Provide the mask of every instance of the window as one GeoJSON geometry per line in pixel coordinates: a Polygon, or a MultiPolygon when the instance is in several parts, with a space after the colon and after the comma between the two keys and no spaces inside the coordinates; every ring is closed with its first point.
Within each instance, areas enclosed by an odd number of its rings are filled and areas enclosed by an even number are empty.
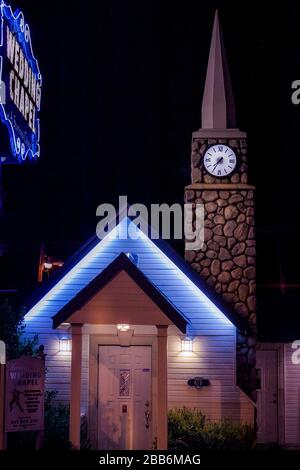
{"type": "Polygon", "coordinates": [[[120,397],[128,397],[130,393],[130,369],[120,369],[119,393],[120,397]]]}

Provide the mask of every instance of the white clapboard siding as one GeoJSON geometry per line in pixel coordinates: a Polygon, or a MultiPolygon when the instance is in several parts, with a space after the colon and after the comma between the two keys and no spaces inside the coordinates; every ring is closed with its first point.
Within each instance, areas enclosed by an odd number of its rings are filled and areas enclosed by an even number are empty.
{"type": "Polygon", "coordinates": [[[292,363],[292,354],[295,350],[292,348],[290,343],[284,345],[284,368],[285,412],[285,444],[288,445],[300,446],[300,364],[297,365],[292,363]]]}
{"type": "MultiPolygon", "coordinates": [[[[221,416],[225,409],[230,413],[232,402],[232,414],[239,417],[243,415],[248,416],[249,403],[235,386],[235,328],[225,316],[153,242],[144,236],[135,240],[130,239],[106,238],[100,242],[25,315],[26,335],[38,334],[40,343],[45,345],[47,373],[47,388],[58,390],[58,400],[65,401],[69,400],[70,380],[70,353],[59,353],[59,338],[64,335],[62,330],[52,330],[52,317],[122,252],[138,254],[138,267],[148,278],[188,320],[188,333],[199,338],[195,343],[195,355],[188,360],[178,355],[180,344],[178,336],[169,339],[169,398],[171,406],[189,405],[197,406],[205,402],[213,416],[221,416]],[[194,375],[203,375],[211,380],[211,385],[207,390],[195,391],[186,385],[187,378],[194,375]]],[[[83,335],[83,350],[82,411],[87,412],[88,404],[89,338],[89,335],[83,335]]],[[[124,233],[127,229],[128,219],[123,219],[119,226],[124,233]]]]}
{"type": "Polygon", "coordinates": [[[193,352],[185,356],[181,351],[181,345],[179,336],[168,336],[168,400],[169,408],[187,407],[200,409],[209,419],[214,420],[229,418],[237,422],[244,422],[253,423],[253,406],[249,401],[235,385],[235,332],[231,329],[231,335],[221,336],[203,335],[195,337],[193,343],[193,352]],[[197,376],[203,377],[210,380],[210,385],[199,390],[187,385],[188,379],[197,376]]]}

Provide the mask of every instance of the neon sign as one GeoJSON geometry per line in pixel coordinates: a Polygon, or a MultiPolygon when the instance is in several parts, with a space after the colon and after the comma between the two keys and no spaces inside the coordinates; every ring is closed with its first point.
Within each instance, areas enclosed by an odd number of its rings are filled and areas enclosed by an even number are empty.
{"type": "Polygon", "coordinates": [[[0,56],[0,120],[7,129],[10,143],[11,155],[2,155],[0,142],[0,155],[5,163],[15,163],[24,161],[28,159],[37,159],[40,154],[39,136],[40,137],[39,116],[41,97],[41,90],[42,80],[37,61],[33,55],[29,25],[25,21],[23,13],[17,10],[13,13],[12,8],[1,1],[0,7],[1,17],[0,56]]]}

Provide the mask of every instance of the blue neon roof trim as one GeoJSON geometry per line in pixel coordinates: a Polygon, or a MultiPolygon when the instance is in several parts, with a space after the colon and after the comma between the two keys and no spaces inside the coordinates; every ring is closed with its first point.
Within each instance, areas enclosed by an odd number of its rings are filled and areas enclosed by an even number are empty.
{"type": "Polygon", "coordinates": [[[122,252],[128,252],[132,251],[139,252],[139,268],[159,290],[173,302],[177,301],[176,309],[180,305],[184,316],[193,321],[195,313],[191,306],[186,306],[183,300],[178,298],[184,296],[189,303],[193,299],[200,302],[204,312],[214,313],[224,325],[234,325],[241,331],[246,331],[246,323],[235,312],[231,311],[221,298],[211,289],[206,284],[164,240],[152,240],[136,226],[136,230],[139,235],[139,240],[117,240],[118,230],[124,230],[132,220],[125,216],[120,222],[101,242],[95,237],[88,241],[78,253],[67,263],[57,278],[52,280],[49,285],[39,293],[25,317],[26,323],[32,320],[38,315],[49,315],[49,319],[68,303],[122,252]],[[170,274],[166,276],[172,280],[160,278],[149,267],[149,255],[151,260],[156,259],[161,269],[170,274]]]}

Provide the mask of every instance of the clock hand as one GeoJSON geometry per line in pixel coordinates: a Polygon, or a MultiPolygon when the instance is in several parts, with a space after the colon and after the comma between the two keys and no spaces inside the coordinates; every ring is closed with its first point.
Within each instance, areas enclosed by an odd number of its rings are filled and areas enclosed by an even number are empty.
{"type": "Polygon", "coordinates": [[[220,157],[219,159],[214,166],[213,171],[214,171],[216,167],[223,159],[223,157],[220,157]]]}

